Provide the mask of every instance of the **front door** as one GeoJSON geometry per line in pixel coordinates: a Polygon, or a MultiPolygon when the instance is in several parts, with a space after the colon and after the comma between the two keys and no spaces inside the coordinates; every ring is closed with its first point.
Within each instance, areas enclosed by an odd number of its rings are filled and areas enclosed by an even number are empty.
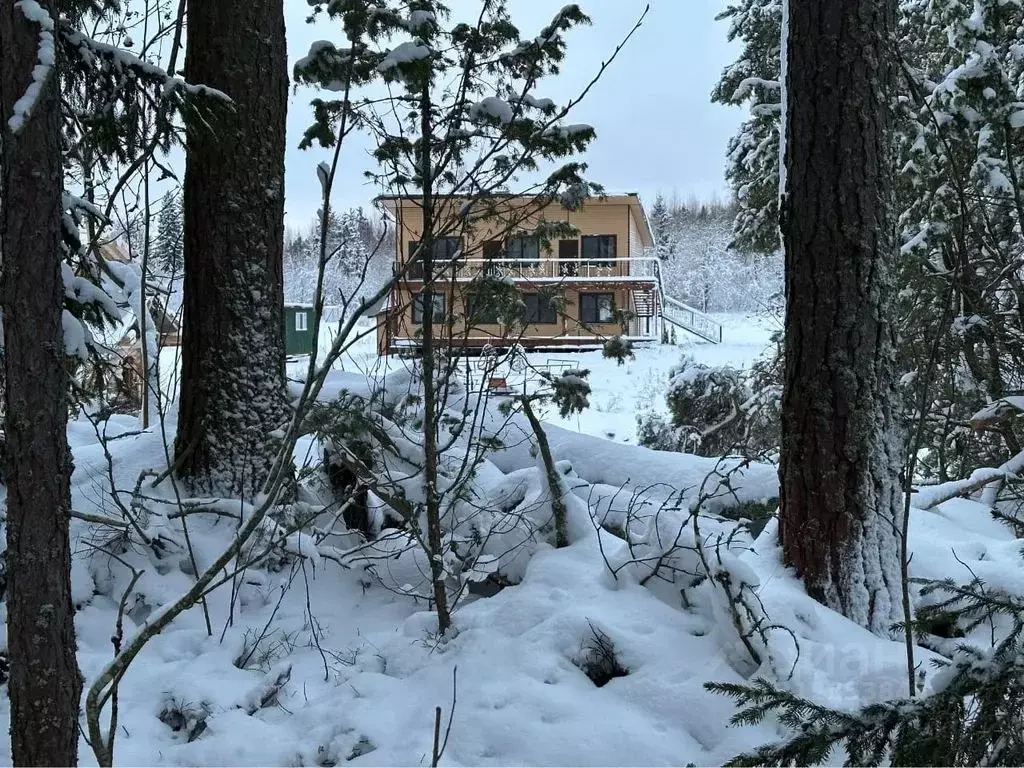
{"type": "Polygon", "coordinates": [[[559,277],[574,277],[578,275],[578,270],[579,262],[574,260],[579,258],[579,240],[574,239],[570,240],[560,240],[558,252],[559,262],[559,277]]]}

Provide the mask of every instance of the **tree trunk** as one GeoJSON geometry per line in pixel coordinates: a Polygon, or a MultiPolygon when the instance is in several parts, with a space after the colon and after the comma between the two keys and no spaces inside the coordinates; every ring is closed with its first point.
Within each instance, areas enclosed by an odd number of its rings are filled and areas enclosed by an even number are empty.
{"type": "Polygon", "coordinates": [[[783,235],[786,257],[785,389],[782,403],[781,504],[779,532],[785,558],[804,580],[810,595],[878,634],[885,633],[890,622],[901,618],[899,532],[903,512],[901,498],[902,437],[895,410],[893,328],[891,324],[896,251],[889,213],[891,181],[889,85],[892,81],[887,43],[895,15],[894,0],[789,0],[786,148],[787,188],[783,201],[783,235]]]}
{"type": "Polygon", "coordinates": [[[444,636],[451,625],[451,619],[443,558],[443,532],[441,516],[441,499],[437,486],[439,469],[438,442],[438,416],[433,293],[439,289],[435,286],[433,256],[436,227],[434,183],[431,155],[434,145],[430,84],[424,84],[420,97],[421,148],[419,158],[423,180],[420,201],[423,219],[423,226],[420,242],[424,289],[422,293],[423,308],[421,365],[424,395],[424,469],[425,511],[432,583],[439,635],[444,636]]]}
{"type": "MultiPolygon", "coordinates": [[[[10,660],[11,746],[15,765],[73,765],[77,763],[78,715],[82,684],[75,656],[74,610],[71,596],[69,531],[71,458],[67,441],[67,380],[62,323],[61,234],[63,180],[59,91],[56,71],[50,71],[29,118],[16,134],[8,124],[16,101],[27,92],[37,60],[41,26],[25,19],[20,8],[5,2],[0,10],[0,136],[2,140],[2,186],[0,190],[0,242],[4,251],[0,291],[4,328],[6,390],[7,578],[7,635],[10,660]]],[[[55,0],[40,3],[53,20],[60,10],[55,0]]]]}
{"type": "Polygon", "coordinates": [[[184,192],[184,257],[183,364],[176,450],[179,472],[199,492],[251,495],[261,489],[281,444],[270,435],[286,421],[284,332],[283,325],[283,233],[285,128],[288,79],[282,0],[188,0],[187,80],[221,89],[233,99],[233,105],[211,104],[206,126],[194,123],[188,132],[184,192]]]}

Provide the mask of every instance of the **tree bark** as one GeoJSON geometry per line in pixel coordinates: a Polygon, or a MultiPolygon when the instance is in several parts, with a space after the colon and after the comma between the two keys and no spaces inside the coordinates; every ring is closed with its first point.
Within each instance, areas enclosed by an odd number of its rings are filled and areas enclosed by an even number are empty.
{"type": "Polygon", "coordinates": [[[184,192],[184,261],[183,360],[176,451],[181,474],[199,492],[252,495],[261,489],[281,445],[271,434],[287,420],[283,307],[284,164],[288,77],[282,0],[188,0],[187,80],[221,89],[233,99],[233,105],[211,104],[205,126],[195,121],[188,130],[184,192]]]}
{"type": "Polygon", "coordinates": [[[803,579],[810,595],[876,633],[885,634],[891,621],[901,618],[899,534],[903,512],[901,501],[902,434],[895,411],[893,302],[896,248],[890,217],[891,175],[889,86],[893,79],[887,45],[895,15],[895,0],[789,0],[786,132],[787,189],[783,199],[783,238],[786,255],[785,389],[782,403],[781,504],[779,532],[785,558],[803,579]]]}
{"type": "Polygon", "coordinates": [[[424,286],[423,296],[422,345],[421,365],[424,397],[424,481],[427,534],[434,601],[438,619],[438,634],[444,637],[451,625],[451,615],[447,592],[443,553],[443,535],[441,499],[437,486],[439,471],[437,382],[434,329],[434,312],[433,293],[439,289],[435,283],[433,255],[437,221],[435,207],[435,182],[431,159],[434,146],[434,130],[431,117],[433,108],[429,83],[424,83],[419,99],[421,146],[418,158],[422,171],[422,188],[420,198],[423,220],[420,244],[424,286]]]}
{"type": "MultiPolygon", "coordinates": [[[[8,124],[16,102],[27,92],[37,60],[41,31],[38,23],[28,21],[14,3],[4,3],[0,12],[0,174],[0,241],[3,261],[0,294],[4,324],[4,362],[6,379],[7,589],[7,633],[10,662],[11,744],[14,765],[73,765],[77,763],[78,715],[82,682],[77,666],[70,570],[70,478],[72,467],[67,438],[67,379],[62,322],[61,232],[63,180],[59,91],[56,68],[49,73],[28,120],[16,134],[8,124]]],[[[57,0],[41,0],[51,19],[59,18],[57,0]]]]}

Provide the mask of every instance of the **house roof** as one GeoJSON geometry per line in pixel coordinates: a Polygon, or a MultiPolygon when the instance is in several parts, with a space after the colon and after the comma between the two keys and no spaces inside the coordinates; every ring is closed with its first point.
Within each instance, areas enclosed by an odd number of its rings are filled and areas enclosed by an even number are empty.
{"type": "Polygon", "coordinates": [[[111,241],[98,246],[98,250],[100,254],[105,260],[127,263],[130,261],[130,257],[120,245],[115,241],[111,241]]]}
{"type": "Polygon", "coordinates": [[[176,318],[164,308],[163,304],[159,300],[154,298],[151,303],[150,308],[152,314],[159,333],[163,335],[174,335],[180,333],[180,327],[176,318]]]}

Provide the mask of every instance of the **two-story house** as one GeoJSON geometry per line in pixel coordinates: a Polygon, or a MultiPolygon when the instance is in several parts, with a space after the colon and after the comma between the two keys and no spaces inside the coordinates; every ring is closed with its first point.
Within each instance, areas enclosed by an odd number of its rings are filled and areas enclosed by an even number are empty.
{"type": "Polygon", "coordinates": [[[389,298],[378,332],[378,346],[382,354],[414,350],[420,345],[424,312],[432,308],[435,338],[468,349],[516,344],[529,348],[590,348],[619,333],[634,341],[659,340],[661,313],[657,259],[646,254],[653,244],[651,230],[638,195],[630,193],[590,199],[578,210],[570,210],[556,201],[541,205],[535,198],[515,195],[471,201],[460,197],[438,197],[435,231],[439,233],[432,251],[432,285],[425,285],[422,266],[416,258],[423,229],[422,208],[417,197],[378,197],[396,229],[395,273],[401,275],[389,298]],[[471,311],[466,289],[482,275],[495,276],[514,285],[521,293],[524,311],[514,328],[477,309],[471,311]],[[554,236],[537,236],[547,225],[563,230],[554,236]]]}

